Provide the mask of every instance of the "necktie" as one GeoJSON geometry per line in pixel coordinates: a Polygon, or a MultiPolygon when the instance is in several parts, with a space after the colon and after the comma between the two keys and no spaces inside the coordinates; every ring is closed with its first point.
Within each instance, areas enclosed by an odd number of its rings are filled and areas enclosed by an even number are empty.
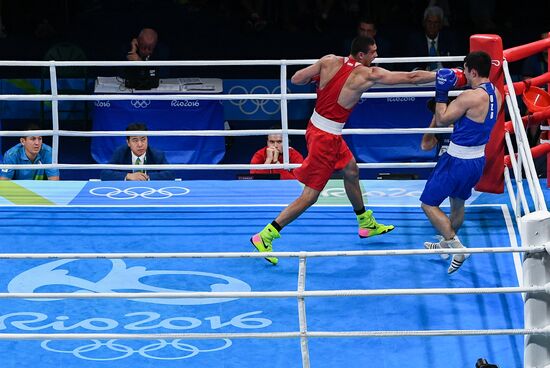
{"type": "MultiPolygon", "coordinates": [[[[141,164],[141,160],[138,156],[135,162],[135,165],[139,165],[141,164]]],[[[133,172],[142,172],[142,170],[136,170],[133,172]]]]}
{"type": "MultiPolygon", "coordinates": [[[[432,40],[430,41],[429,56],[437,56],[438,54],[435,45],[435,40],[432,40]]],[[[438,63],[436,62],[431,62],[429,66],[429,70],[434,70],[438,68],[438,63]]]]}

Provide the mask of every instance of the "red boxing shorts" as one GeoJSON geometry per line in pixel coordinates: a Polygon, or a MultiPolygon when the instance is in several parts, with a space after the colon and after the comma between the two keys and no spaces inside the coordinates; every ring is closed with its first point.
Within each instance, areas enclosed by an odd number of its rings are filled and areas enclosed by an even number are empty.
{"type": "Polygon", "coordinates": [[[306,139],[308,154],[301,166],[293,171],[296,178],[302,183],[309,187],[318,191],[322,191],[334,171],[341,170],[349,163],[353,156],[342,136],[328,133],[315,127],[310,121],[307,128],[306,135],[306,139]]]}

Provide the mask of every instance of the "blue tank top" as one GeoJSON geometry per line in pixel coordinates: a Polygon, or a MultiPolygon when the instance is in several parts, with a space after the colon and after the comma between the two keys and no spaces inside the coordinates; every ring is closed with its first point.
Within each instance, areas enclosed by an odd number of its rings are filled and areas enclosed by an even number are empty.
{"type": "Polygon", "coordinates": [[[457,145],[466,146],[478,146],[486,144],[488,142],[492,128],[496,122],[498,110],[497,98],[493,84],[489,82],[482,84],[477,88],[483,88],[489,96],[489,107],[487,115],[483,123],[474,122],[465,115],[455,122],[453,132],[451,136],[451,141],[457,145]]]}

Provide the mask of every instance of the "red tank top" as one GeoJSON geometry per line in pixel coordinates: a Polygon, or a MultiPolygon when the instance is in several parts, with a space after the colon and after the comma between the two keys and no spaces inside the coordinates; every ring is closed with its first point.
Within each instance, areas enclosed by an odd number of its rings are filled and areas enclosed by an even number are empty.
{"type": "Polygon", "coordinates": [[[317,99],[315,109],[317,113],[326,118],[338,122],[345,123],[347,120],[353,108],[349,109],[344,108],[337,102],[342,89],[350,74],[356,67],[362,65],[351,58],[346,56],[343,60],[343,64],[337,72],[326,85],[321,89],[317,88],[317,99]]]}

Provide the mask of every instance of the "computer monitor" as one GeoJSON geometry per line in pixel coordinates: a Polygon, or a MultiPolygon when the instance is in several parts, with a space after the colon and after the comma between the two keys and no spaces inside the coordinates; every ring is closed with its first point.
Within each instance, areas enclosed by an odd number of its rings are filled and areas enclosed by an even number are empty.
{"type": "Polygon", "coordinates": [[[124,75],[125,83],[125,87],[129,89],[142,90],[148,90],[159,87],[159,79],[157,69],[154,67],[127,67],[125,70],[125,77],[124,75]]]}

